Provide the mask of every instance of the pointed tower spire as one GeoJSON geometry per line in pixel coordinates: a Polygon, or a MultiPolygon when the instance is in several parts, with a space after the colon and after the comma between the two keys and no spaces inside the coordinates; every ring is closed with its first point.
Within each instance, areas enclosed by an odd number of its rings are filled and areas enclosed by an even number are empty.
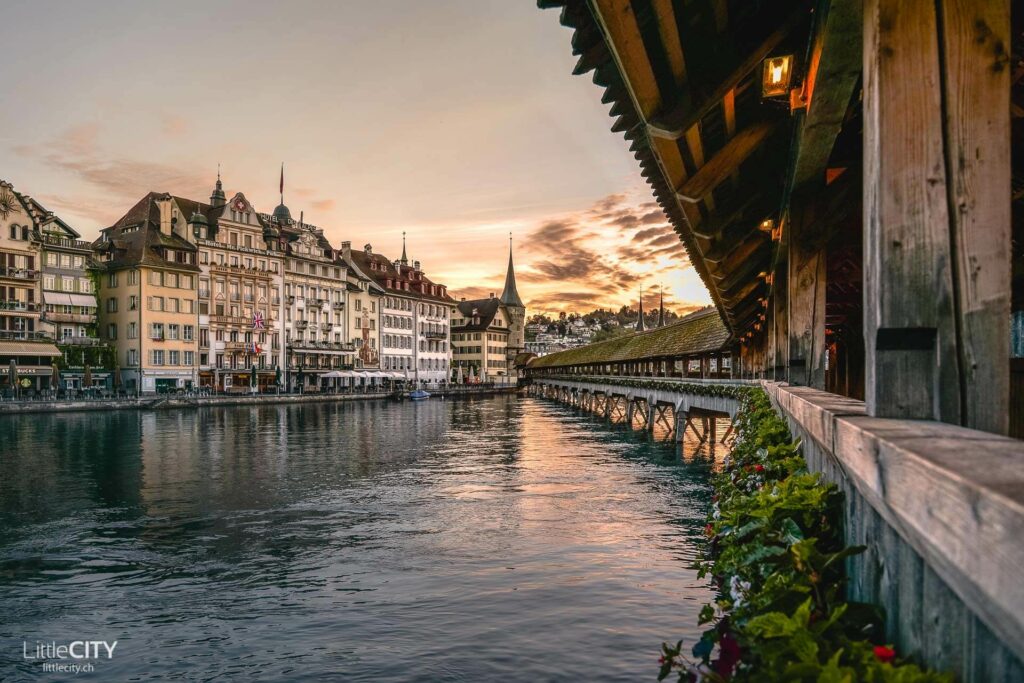
{"type": "Polygon", "coordinates": [[[217,170],[217,178],[214,191],[211,193],[210,202],[211,207],[220,207],[226,205],[226,198],[223,189],[221,178],[220,163],[218,163],[217,170]]]}
{"type": "Polygon", "coordinates": [[[659,285],[660,302],[659,305],[659,314],[658,327],[665,327],[665,317],[664,300],[663,285],[659,285]]]}
{"type": "Polygon", "coordinates": [[[400,261],[402,265],[408,265],[408,261],[406,247],[406,233],[407,232],[403,231],[403,249],[400,261]]]}
{"type": "Polygon", "coordinates": [[[636,326],[636,331],[645,331],[646,329],[644,322],[644,316],[642,295],[643,289],[641,284],[639,295],[639,311],[638,320],[636,326]]]}
{"type": "Polygon", "coordinates": [[[508,306],[516,306],[525,309],[525,305],[522,301],[518,293],[515,278],[512,253],[512,235],[510,231],[509,236],[509,256],[505,283],[503,291],[499,300],[508,306]]]}

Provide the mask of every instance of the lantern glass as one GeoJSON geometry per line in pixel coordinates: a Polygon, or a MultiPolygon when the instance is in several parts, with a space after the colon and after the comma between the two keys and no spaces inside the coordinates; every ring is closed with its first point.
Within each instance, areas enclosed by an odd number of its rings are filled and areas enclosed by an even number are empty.
{"type": "Polygon", "coordinates": [[[793,55],[784,55],[783,56],[769,57],[764,62],[762,92],[763,97],[771,97],[788,96],[792,71],[793,55]]]}

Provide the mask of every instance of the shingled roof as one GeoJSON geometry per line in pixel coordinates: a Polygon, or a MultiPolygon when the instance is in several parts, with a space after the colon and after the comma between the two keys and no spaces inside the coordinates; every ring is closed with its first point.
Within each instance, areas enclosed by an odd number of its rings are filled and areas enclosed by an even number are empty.
{"type": "MultiPolygon", "coordinates": [[[[485,299],[461,301],[457,306],[461,314],[466,320],[465,324],[451,327],[453,332],[461,332],[484,331],[489,329],[503,301],[493,296],[485,299]],[[479,322],[474,324],[474,311],[479,322]]],[[[505,328],[503,331],[508,332],[505,328]]]]}
{"type": "Polygon", "coordinates": [[[350,250],[351,259],[366,276],[370,278],[380,287],[389,293],[429,301],[452,304],[456,301],[447,293],[447,286],[433,281],[426,277],[420,269],[404,264],[393,262],[381,254],[373,252],[371,246],[367,245],[362,251],[350,250]],[[435,288],[431,294],[431,286],[435,288]]]}
{"type": "Polygon", "coordinates": [[[731,335],[715,309],[709,308],[689,315],[670,325],[652,330],[630,334],[537,358],[530,363],[530,368],[548,368],[633,361],[671,357],[680,357],[723,350],[731,335]]]}

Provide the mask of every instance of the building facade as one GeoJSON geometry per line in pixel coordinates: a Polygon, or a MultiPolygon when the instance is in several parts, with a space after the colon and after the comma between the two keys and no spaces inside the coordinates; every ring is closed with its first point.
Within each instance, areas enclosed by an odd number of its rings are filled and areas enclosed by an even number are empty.
{"type": "Polygon", "coordinates": [[[148,394],[192,387],[198,383],[198,325],[197,284],[201,271],[197,263],[197,248],[188,238],[189,227],[171,194],[150,192],[112,226],[103,230],[94,245],[99,275],[99,330],[101,338],[116,349],[120,378],[127,390],[148,394]]]}
{"type": "Polygon", "coordinates": [[[350,241],[343,242],[337,256],[345,264],[347,276],[347,324],[354,350],[352,370],[381,370],[380,321],[381,299],[385,294],[384,290],[376,284],[375,280],[364,272],[355,260],[350,241]]]}
{"type": "Polygon", "coordinates": [[[383,370],[401,373],[404,379],[417,385],[441,383],[449,379],[451,366],[450,321],[455,302],[448,293],[446,285],[434,282],[427,277],[418,261],[409,262],[404,245],[402,257],[394,261],[374,252],[368,243],[361,252],[350,252],[352,259],[362,273],[371,278],[384,293],[383,308],[381,313],[383,370]]]}
{"type": "Polygon", "coordinates": [[[271,216],[263,218],[279,230],[285,254],[284,273],[284,312],[285,340],[290,387],[304,390],[321,384],[321,375],[354,365],[355,349],[349,340],[346,314],[347,286],[347,265],[337,255],[319,227],[292,220],[289,209],[282,202],[271,216]]]}

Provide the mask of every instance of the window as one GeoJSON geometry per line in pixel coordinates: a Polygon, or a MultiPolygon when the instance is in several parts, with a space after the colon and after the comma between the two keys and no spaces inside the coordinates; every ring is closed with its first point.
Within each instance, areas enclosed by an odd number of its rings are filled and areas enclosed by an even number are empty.
{"type": "Polygon", "coordinates": [[[193,341],[194,337],[194,326],[190,325],[185,325],[183,328],[183,332],[182,339],[185,341],[193,341]]]}
{"type": "Polygon", "coordinates": [[[200,253],[200,264],[204,264],[204,265],[209,263],[209,252],[203,249],[200,253]]]}
{"type": "Polygon", "coordinates": [[[164,280],[164,286],[169,287],[176,288],[178,285],[178,275],[175,273],[166,273],[164,280]]]}
{"type": "MultiPolygon", "coordinates": [[[[59,255],[51,252],[47,254],[46,262],[48,266],[55,267],[59,267],[59,255]]],[[[12,232],[12,239],[13,237],[13,230],[12,232]]]]}
{"type": "Polygon", "coordinates": [[[117,299],[112,297],[107,300],[106,312],[117,312],[117,299]]]}
{"type": "Polygon", "coordinates": [[[138,295],[130,295],[128,298],[128,310],[137,310],[138,306],[138,295]]]}
{"type": "Polygon", "coordinates": [[[78,291],[84,293],[92,293],[92,284],[88,278],[78,278],[78,291]]]}
{"type": "Polygon", "coordinates": [[[164,350],[151,350],[151,364],[155,366],[160,366],[164,365],[164,350]]]}
{"type": "Polygon", "coordinates": [[[194,351],[185,351],[183,355],[184,357],[184,366],[194,366],[194,351]]]}
{"type": "Polygon", "coordinates": [[[168,365],[175,366],[179,365],[180,356],[180,352],[176,350],[172,350],[168,352],[168,365]]]}
{"type": "Polygon", "coordinates": [[[51,275],[45,275],[44,278],[44,290],[55,290],[55,277],[51,275]]]}
{"type": "Polygon", "coordinates": [[[137,323],[133,322],[129,322],[127,328],[127,333],[126,335],[128,339],[136,339],[138,335],[137,323]]]}
{"type": "Polygon", "coordinates": [[[162,278],[162,273],[159,271],[150,271],[149,276],[149,284],[156,286],[162,286],[163,281],[162,278]]]}
{"type": "Polygon", "coordinates": [[[110,340],[117,340],[117,325],[114,323],[109,323],[107,331],[107,338],[110,340]]]}
{"type": "Polygon", "coordinates": [[[185,313],[194,313],[194,304],[193,300],[189,299],[181,300],[180,312],[185,313]]]}
{"type": "Polygon", "coordinates": [[[64,276],[66,277],[62,277],[62,290],[68,292],[74,292],[74,278],[64,276]]]}
{"type": "Polygon", "coordinates": [[[164,327],[163,323],[151,323],[151,338],[155,340],[164,340],[164,327]]]}
{"type": "Polygon", "coordinates": [[[138,285],[138,271],[133,270],[128,272],[128,285],[138,285]]]}
{"type": "Polygon", "coordinates": [[[126,365],[131,367],[138,366],[138,349],[128,349],[126,357],[126,365]]]}
{"type": "Polygon", "coordinates": [[[169,324],[167,327],[167,338],[170,340],[175,340],[179,339],[179,334],[180,326],[177,324],[169,324]]]}
{"type": "Polygon", "coordinates": [[[176,298],[168,298],[166,301],[166,311],[168,312],[177,313],[179,309],[179,300],[176,298]]]}
{"type": "Polygon", "coordinates": [[[118,272],[111,272],[108,276],[108,287],[114,288],[118,286],[118,272]]]}
{"type": "Polygon", "coordinates": [[[149,297],[149,303],[148,308],[152,311],[164,311],[164,301],[163,297],[149,297]]]}

